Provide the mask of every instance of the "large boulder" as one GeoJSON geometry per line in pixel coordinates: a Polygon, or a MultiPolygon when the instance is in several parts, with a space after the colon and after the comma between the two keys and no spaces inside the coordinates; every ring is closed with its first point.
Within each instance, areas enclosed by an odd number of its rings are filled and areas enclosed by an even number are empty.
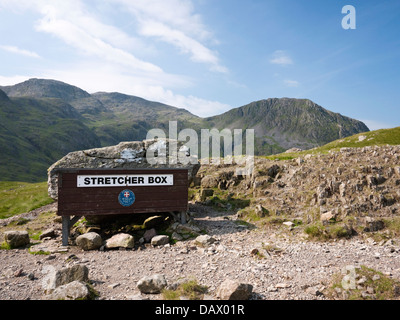
{"type": "Polygon", "coordinates": [[[176,150],[178,150],[179,158],[175,152],[169,152],[169,145],[172,140],[166,139],[152,139],[150,140],[127,142],[122,142],[118,145],[73,152],[70,153],[52,165],[48,170],[48,192],[50,197],[57,200],[58,196],[58,169],[68,168],[91,169],[103,168],[108,169],[132,169],[155,168],[183,168],[188,169],[188,179],[190,184],[200,167],[197,157],[190,155],[183,143],[178,141],[176,150]],[[159,159],[165,159],[165,161],[157,161],[157,163],[152,163],[148,161],[148,155],[153,155],[159,159]],[[177,161],[182,155],[186,157],[185,162],[181,161],[177,161]]]}
{"type": "Polygon", "coordinates": [[[156,274],[155,275],[143,277],[142,279],[138,281],[137,286],[141,293],[150,294],[157,294],[161,292],[167,285],[167,282],[164,275],[156,274]]]}
{"type": "Polygon", "coordinates": [[[57,269],[51,265],[47,265],[43,268],[42,273],[46,274],[42,281],[42,287],[47,294],[52,293],[56,288],[74,281],[88,282],[88,277],[89,269],[84,265],[75,265],[71,267],[66,267],[61,269],[57,269]]]}
{"type": "Polygon", "coordinates": [[[77,237],[76,239],[76,243],[81,249],[86,251],[91,250],[95,250],[99,249],[102,245],[102,239],[100,235],[94,232],[88,232],[77,237]]]}
{"type": "Polygon", "coordinates": [[[217,297],[222,300],[248,300],[252,294],[253,286],[249,284],[239,282],[235,280],[227,279],[218,287],[217,292],[217,297]]]}
{"type": "Polygon", "coordinates": [[[105,248],[107,249],[124,248],[128,248],[130,249],[134,247],[135,241],[134,243],[134,238],[132,235],[124,233],[119,233],[106,240],[105,244],[105,248]]]}
{"type": "Polygon", "coordinates": [[[6,231],[4,234],[4,239],[6,243],[11,247],[9,248],[16,248],[23,247],[29,244],[30,240],[29,235],[27,231],[6,231]]]}
{"type": "Polygon", "coordinates": [[[43,298],[46,300],[86,300],[90,299],[90,291],[87,284],[81,281],[74,281],[58,287],[51,293],[43,298]]]}

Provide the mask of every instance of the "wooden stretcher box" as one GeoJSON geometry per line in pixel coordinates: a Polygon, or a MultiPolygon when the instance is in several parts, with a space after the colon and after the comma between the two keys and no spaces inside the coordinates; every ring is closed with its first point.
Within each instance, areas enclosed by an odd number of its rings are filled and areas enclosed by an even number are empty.
{"type": "Polygon", "coordinates": [[[100,215],[113,215],[142,213],[175,212],[181,213],[183,221],[188,209],[188,169],[58,169],[58,215],[63,216],[63,245],[68,245],[69,229],[81,216],[100,215]]]}

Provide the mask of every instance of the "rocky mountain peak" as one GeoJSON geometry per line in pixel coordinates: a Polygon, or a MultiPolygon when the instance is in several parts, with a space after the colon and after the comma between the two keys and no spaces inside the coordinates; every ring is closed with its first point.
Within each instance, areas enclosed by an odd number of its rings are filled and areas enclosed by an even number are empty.
{"type": "Polygon", "coordinates": [[[24,82],[11,86],[0,87],[10,97],[21,97],[44,98],[57,98],[69,102],[74,100],[79,99],[90,97],[90,94],[83,90],[77,87],[56,80],[40,79],[33,78],[24,82]]]}

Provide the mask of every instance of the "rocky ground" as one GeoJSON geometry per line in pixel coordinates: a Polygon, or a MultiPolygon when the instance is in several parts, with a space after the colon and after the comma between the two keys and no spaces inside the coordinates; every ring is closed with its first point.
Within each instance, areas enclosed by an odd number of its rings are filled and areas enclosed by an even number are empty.
{"type": "Polygon", "coordinates": [[[42,271],[49,265],[59,268],[78,264],[87,266],[89,270],[89,278],[100,299],[110,300],[145,299],[163,299],[161,294],[142,294],[137,287],[138,281],[145,276],[156,274],[163,274],[170,285],[184,278],[197,280],[199,284],[209,287],[205,299],[215,299],[218,286],[226,279],[232,279],[253,285],[252,299],[280,300],[285,299],[331,299],[324,294],[334,274],[339,273],[348,265],[358,266],[363,265],[378,270],[395,279],[400,279],[400,248],[392,243],[379,244],[370,239],[355,238],[328,242],[313,242],[302,239],[284,230],[275,232],[237,223],[233,217],[201,205],[192,205],[191,209],[195,223],[218,241],[206,247],[200,246],[193,240],[179,241],[173,245],[154,247],[149,244],[142,248],[118,250],[92,251],[83,251],[75,246],[69,246],[67,250],[59,246],[62,239],[47,240],[48,248],[52,247],[54,253],[47,255],[33,255],[26,249],[0,250],[1,271],[0,276],[0,299],[5,300],[46,299],[42,285],[45,275],[42,271]]]}
{"type": "MultiPolygon", "coordinates": [[[[399,230],[390,226],[388,221],[396,221],[399,207],[400,164],[400,148],[387,146],[346,149],[333,153],[283,161],[257,160],[255,173],[250,177],[240,177],[228,166],[210,167],[202,166],[190,195],[192,199],[189,209],[192,224],[216,240],[211,244],[201,245],[195,241],[195,237],[155,247],[149,243],[139,245],[137,240],[134,249],[100,250],[84,251],[72,243],[68,248],[61,247],[61,223],[55,221],[56,204],[0,222],[0,235],[3,239],[4,230],[17,229],[53,228],[56,232],[51,238],[39,241],[48,255],[34,255],[27,249],[0,250],[0,300],[48,299],[43,289],[44,270],[49,266],[59,268],[76,265],[84,265],[88,268],[90,282],[99,295],[97,299],[112,300],[146,299],[155,300],[164,299],[162,294],[142,294],[136,285],[146,275],[163,274],[170,286],[184,279],[194,279],[209,289],[204,299],[216,299],[218,286],[226,279],[233,279],[253,286],[251,300],[306,300],[347,299],[347,293],[342,289],[331,290],[332,281],[339,275],[341,280],[353,267],[367,266],[382,273],[373,275],[376,281],[385,277],[396,281],[400,279],[400,261],[399,230]],[[307,226],[311,226],[320,233],[305,232],[307,226]],[[333,232],[338,225],[347,232],[333,232]],[[25,224],[17,225],[22,218],[29,221],[25,224]],[[47,217],[43,226],[43,216],[47,217]]],[[[365,286],[365,277],[354,279],[363,297],[375,298],[373,285],[365,286]]],[[[393,298],[398,299],[400,288],[392,282],[393,298]]]]}

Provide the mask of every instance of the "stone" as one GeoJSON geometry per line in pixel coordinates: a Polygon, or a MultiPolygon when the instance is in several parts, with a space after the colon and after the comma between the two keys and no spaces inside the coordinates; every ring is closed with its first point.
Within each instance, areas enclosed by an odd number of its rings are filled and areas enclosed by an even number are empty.
{"type": "Polygon", "coordinates": [[[52,293],[45,297],[46,300],[86,300],[90,298],[90,291],[88,287],[84,282],[78,281],[74,281],[56,288],[52,293]]]}
{"type": "Polygon", "coordinates": [[[214,190],[210,189],[201,189],[200,194],[200,201],[205,201],[208,197],[213,196],[214,192],[214,190]]]}
{"type": "Polygon", "coordinates": [[[381,230],[385,228],[385,224],[383,220],[376,220],[370,217],[366,217],[365,219],[366,221],[366,226],[363,231],[366,232],[375,232],[381,230]]]}
{"type": "Polygon", "coordinates": [[[272,178],[275,178],[280,171],[280,167],[278,165],[274,164],[274,165],[269,168],[268,167],[267,174],[268,176],[272,178]]]}
{"type": "Polygon", "coordinates": [[[89,269],[84,265],[80,265],[78,264],[71,267],[68,267],[57,270],[54,266],[50,265],[44,266],[42,273],[46,274],[42,281],[42,287],[46,293],[50,293],[54,291],[58,287],[69,283],[75,281],[88,282],[88,277],[89,269]]]}
{"type": "Polygon", "coordinates": [[[153,228],[150,229],[145,231],[144,235],[143,236],[145,242],[149,243],[153,237],[155,237],[157,234],[156,230],[153,228]]]}
{"type": "Polygon", "coordinates": [[[106,240],[105,244],[105,248],[107,249],[124,248],[133,248],[134,246],[134,237],[131,235],[124,233],[119,233],[106,240]]]}
{"type": "Polygon", "coordinates": [[[201,187],[206,189],[209,188],[214,188],[218,187],[218,184],[219,182],[217,178],[213,176],[206,176],[202,178],[201,183],[201,187]]]}
{"type": "Polygon", "coordinates": [[[201,245],[205,246],[210,245],[216,241],[216,239],[208,235],[199,235],[195,240],[195,242],[201,245]]]}
{"type": "Polygon", "coordinates": [[[321,222],[326,223],[332,222],[335,221],[337,215],[332,211],[328,211],[328,212],[321,214],[320,219],[321,222]]]}
{"type": "Polygon", "coordinates": [[[102,245],[102,239],[100,235],[95,232],[88,232],[77,237],[76,239],[76,243],[82,250],[86,251],[91,250],[95,250],[99,249],[102,245]]]}
{"type": "Polygon", "coordinates": [[[52,229],[48,229],[42,232],[42,233],[39,237],[40,241],[41,240],[45,238],[52,238],[56,237],[56,233],[54,229],[50,228],[52,229]]]}
{"type": "Polygon", "coordinates": [[[238,281],[229,279],[227,279],[219,286],[216,292],[216,296],[221,300],[248,300],[252,294],[253,286],[249,284],[242,283],[238,281]]]}
{"type": "Polygon", "coordinates": [[[150,294],[157,294],[161,292],[167,285],[167,282],[164,275],[158,274],[156,274],[151,276],[147,276],[138,281],[137,286],[141,293],[150,294]]]}
{"type": "Polygon", "coordinates": [[[151,240],[151,245],[155,246],[159,246],[164,245],[169,243],[169,237],[166,235],[160,235],[153,237],[151,240]]]}
{"type": "Polygon", "coordinates": [[[282,224],[287,226],[291,228],[292,227],[294,226],[294,223],[290,221],[286,221],[282,223],[282,224]]]}
{"type": "Polygon", "coordinates": [[[4,239],[6,243],[11,247],[9,248],[18,248],[23,247],[29,244],[30,240],[29,235],[27,231],[8,231],[4,232],[4,239]]]}
{"type": "Polygon", "coordinates": [[[262,205],[258,204],[255,207],[255,214],[259,217],[261,218],[267,216],[269,214],[268,210],[263,207],[262,205]]]}
{"type": "Polygon", "coordinates": [[[30,246],[29,251],[31,253],[52,253],[50,254],[57,253],[65,253],[69,251],[69,247],[62,246],[61,242],[54,239],[50,239],[50,240],[30,246]]]}

